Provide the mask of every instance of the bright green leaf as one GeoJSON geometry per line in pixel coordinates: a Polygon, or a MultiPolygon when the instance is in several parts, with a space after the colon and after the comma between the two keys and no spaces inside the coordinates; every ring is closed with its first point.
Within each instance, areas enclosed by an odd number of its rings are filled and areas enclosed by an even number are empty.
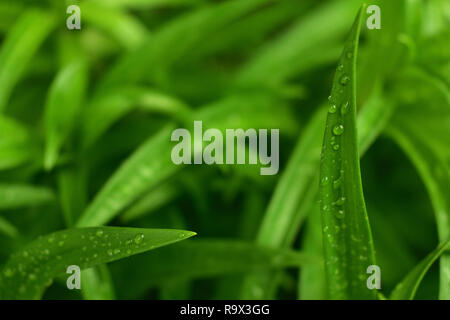
{"type": "Polygon", "coordinates": [[[365,9],[364,5],[360,10],[343,51],[334,79],[324,137],[323,144],[320,174],[320,194],[325,258],[329,297],[333,299],[376,299],[376,292],[367,288],[366,281],[366,270],[368,266],[373,265],[375,261],[372,237],[365,206],[360,173],[358,145],[356,127],[356,59],[359,35],[365,9]]]}
{"type": "Polygon", "coordinates": [[[26,207],[31,207],[41,205],[55,200],[54,193],[50,189],[43,187],[21,184],[10,184],[0,183],[0,210],[10,209],[14,209],[26,207]]]}
{"type": "Polygon", "coordinates": [[[11,93],[14,87],[22,76],[29,62],[39,47],[52,30],[55,25],[55,17],[49,13],[32,9],[32,10],[24,12],[9,33],[0,51],[0,112],[4,109],[8,102],[11,93]]]}
{"type": "Polygon", "coordinates": [[[57,161],[59,152],[63,144],[66,140],[73,129],[82,103],[83,101],[87,83],[87,70],[84,63],[78,61],[70,64],[61,70],[54,81],[50,90],[47,100],[45,112],[46,142],[44,165],[47,170],[51,169],[57,161]]]}
{"type": "Polygon", "coordinates": [[[76,265],[83,269],[124,258],[133,255],[186,239],[196,234],[195,233],[181,230],[108,227],[86,228],[64,230],[40,238],[27,245],[22,249],[13,254],[3,269],[0,278],[0,296],[5,299],[37,299],[41,297],[45,289],[56,276],[65,274],[68,266],[76,265]]]}

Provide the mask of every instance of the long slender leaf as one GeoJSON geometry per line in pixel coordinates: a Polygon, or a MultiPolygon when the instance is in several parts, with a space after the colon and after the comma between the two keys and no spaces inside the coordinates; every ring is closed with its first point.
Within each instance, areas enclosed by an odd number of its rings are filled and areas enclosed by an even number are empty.
{"type": "Polygon", "coordinates": [[[375,262],[373,243],[363,195],[360,171],[356,127],[356,59],[360,29],[362,22],[364,5],[358,14],[340,60],[334,79],[330,101],[331,105],[327,119],[322,152],[320,194],[326,268],[329,295],[331,299],[375,299],[377,292],[366,288],[366,269],[375,262]]]}
{"type": "Polygon", "coordinates": [[[9,169],[22,165],[30,161],[39,151],[39,147],[36,142],[32,139],[30,131],[23,125],[13,119],[4,116],[0,116],[0,133],[1,137],[0,144],[0,170],[9,169]]]}
{"type": "Polygon", "coordinates": [[[95,3],[87,1],[81,3],[80,9],[83,15],[83,19],[88,23],[98,28],[111,35],[123,46],[128,49],[136,48],[146,38],[148,33],[145,26],[141,22],[130,15],[118,10],[99,5],[95,3]]]}
{"type": "Polygon", "coordinates": [[[46,169],[51,169],[54,165],[58,158],[59,151],[66,139],[67,139],[73,128],[83,101],[87,83],[87,70],[84,62],[76,61],[61,70],[54,81],[50,90],[46,105],[45,115],[46,137],[46,147],[44,165],[46,169]]]}
{"type": "Polygon", "coordinates": [[[178,59],[206,37],[210,36],[230,23],[239,17],[267,3],[270,0],[250,0],[246,1],[234,0],[216,4],[211,4],[200,10],[189,13],[169,23],[148,39],[136,50],[127,55],[117,63],[101,83],[100,90],[123,83],[129,84],[138,81],[147,75],[158,82],[165,81],[167,69],[178,59]],[[152,73],[148,73],[150,68],[152,68],[152,73]],[[173,43],[177,43],[175,48],[173,43]]]}
{"type": "Polygon", "coordinates": [[[52,30],[55,25],[55,17],[51,14],[33,9],[24,13],[19,19],[9,33],[0,51],[0,112],[4,110],[13,89],[22,76],[29,62],[39,47],[52,30]]]}
{"type": "Polygon", "coordinates": [[[105,265],[101,265],[96,267],[83,270],[82,273],[81,279],[82,295],[85,300],[115,300],[115,295],[113,285],[110,273],[108,267],[105,265]]]}
{"type": "MultiPolygon", "coordinates": [[[[435,214],[439,238],[441,242],[446,240],[450,235],[450,201],[448,195],[450,191],[450,153],[448,149],[449,139],[448,132],[450,117],[448,105],[448,96],[446,95],[434,103],[430,103],[428,109],[423,109],[421,104],[402,106],[391,124],[386,131],[408,156],[416,168],[428,191],[435,214]],[[421,128],[420,133],[416,128],[421,128]]],[[[446,253],[441,257],[440,266],[440,299],[450,299],[450,254],[446,253]]],[[[439,97],[438,93],[435,97],[439,97]]]]}
{"type": "Polygon", "coordinates": [[[193,232],[178,230],[148,229],[111,227],[71,229],[51,234],[34,241],[12,255],[10,259],[4,267],[0,276],[0,293],[2,298],[11,299],[35,299],[40,298],[45,289],[56,276],[64,274],[68,266],[76,265],[83,269],[120,259],[179,241],[195,235],[193,232]]]}
{"type": "Polygon", "coordinates": [[[48,188],[22,184],[6,184],[2,183],[0,186],[0,210],[10,209],[14,209],[26,207],[30,207],[39,205],[53,201],[55,198],[54,193],[48,188]]]}
{"type": "Polygon", "coordinates": [[[343,36],[348,29],[353,10],[357,8],[361,2],[360,0],[339,0],[321,4],[318,8],[314,8],[310,13],[300,19],[290,30],[274,41],[265,46],[258,55],[242,68],[237,77],[237,81],[242,85],[265,82],[269,81],[274,82],[279,82],[294,75],[299,71],[318,63],[331,61],[338,56],[338,52],[334,48],[334,44],[332,40],[336,41],[339,36],[343,36]],[[334,28],[322,28],[323,24],[332,24],[334,28]]]}
{"type": "Polygon", "coordinates": [[[119,118],[135,108],[151,112],[160,112],[171,116],[176,119],[185,118],[189,111],[188,107],[182,102],[177,99],[154,90],[140,87],[124,87],[111,93],[94,98],[89,107],[83,115],[82,128],[82,144],[85,148],[90,145],[119,118]]]}

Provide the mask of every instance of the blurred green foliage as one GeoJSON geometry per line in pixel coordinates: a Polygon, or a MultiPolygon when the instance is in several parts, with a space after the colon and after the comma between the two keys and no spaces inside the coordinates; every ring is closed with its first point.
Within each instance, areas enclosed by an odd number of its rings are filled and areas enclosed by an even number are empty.
{"type": "MultiPolygon", "coordinates": [[[[16,254],[39,245],[58,229],[73,235],[75,227],[118,226],[117,238],[128,236],[127,228],[183,229],[197,232],[196,238],[133,256],[126,254],[110,260],[107,254],[81,266],[94,268],[83,270],[81,291],[66,289],[66,276],[53,270],[53,284],[48,283],[49,274],[32,273],[48,287],[41,297],[49,299],[195,299],[246,298],[291,299],[330,299],[327,288],[318,197],[320,153],[333,78],[345,42],[362,0],[82,0],[76,1],[0,0],[0,266],[5,280],[10,266],[20,263],[16,254]],[[206,165],[176,166],[170,160],[170,133],[177,127],[189,128],[194,120],[202,120],[208,128],[280,128],[280,172],[274,176],[261,176],[256,165],[206,165]],[[81,30],[66,29],[66,8],[73,3],[81,7],[81,30]]],[[[387,298],[401,280],[404,286],[394,290],[393,298],[412,298],[409,294],[424,277],[415,297],[421,299],[450,299],[450,253],[442,245],[450,236],[450,8],[446,0],[373,0],[381,9],[381,29],[368,30],[363,19],[356,69],[357,138],[359,145],[362,185],[374,244],[376,262],[381,268],[382,292],[387,298]],[[426,270],[440,254],[439,263],[426,270]]],[[[70,259],[85,261],[87,255],[71,240],[70,259]]],[[[171,237],[157,243],[170,244],[171,237]]],[[[20,290],[20,280],[13,288],[20,290]]]]}

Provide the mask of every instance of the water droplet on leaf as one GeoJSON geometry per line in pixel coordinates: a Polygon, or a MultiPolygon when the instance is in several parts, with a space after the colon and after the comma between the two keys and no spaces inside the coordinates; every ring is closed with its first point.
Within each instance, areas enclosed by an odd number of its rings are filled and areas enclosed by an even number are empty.
{"type": "Polygon", "coordinates": [[[144,234],[140,233],[136,235],[134,239],[134,243],[136,244],[140,244],[143,240],[144,238],[144,234]]]}
{"type": "Polygon", "coordinates": [[[337,135],[341,135],[344,131],[344,126],[342,125],[336,125],[333,129],[333,134],[337,135]]]}
{"type": "Polygon", "coordinates": [[[350,79],[350,77],[348,77],[348,76],[344,74],[344,75],[341,76],[339,82],[340,84],[344,86],[347,85],[350,79]]]}
{"type": "Polygon", "coordinates": [[[341,106],[341,110],[340,108],[341,114],[342,115],[344,115],[348,113],[349,109],[349,105],[348,101],[346,102],[344,102],[341,106]]]}

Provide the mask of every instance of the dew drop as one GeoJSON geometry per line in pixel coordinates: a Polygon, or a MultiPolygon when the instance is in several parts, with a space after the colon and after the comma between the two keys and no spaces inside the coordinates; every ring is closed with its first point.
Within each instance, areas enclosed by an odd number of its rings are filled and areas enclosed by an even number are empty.
{"type": "Polygon", "coordinates": [[[344,86],[347,85],[350,79],[351,78],[346,75],[344,73],[340,78],[339,83],[344,86]]]}
{"type": "Polygon", "coordinates": [[[120,253],[121,251],[121,250],[117,248],[116,250],[115,248],[113,252],[115,255],[120,253]]]}
{"type": "Polygon", "coordinates": [[[349,105],[348,101],[343,103],[342,104],[340,109],[341,115],[344,115],[348,113],[349,109],[349,105]]]}
{"type": "Polygon", "coordinates": [[[337,179],[333,182],[333,188],[336,189],[338,189],[341,185],[342,179],[341,177],[337,179]]]}
{"type": "Polygon", "coordinates": [[[332,114],[335,113],[336,113],[337,109],[336,105],[334,104],[333,104],[329,107],[328,112],[332,114]]]}
{"type": "Polygon", "coordinates": [[[96,232],[96,236],[98,237],[102,237],[104,232],[102,231],[104,230],[99,229],[101,230],[97,230],[96,232]]]}
{"type": "Polygon", "coordinates": [[[336,218],[341,219],[343,219],[345,215],[344,211],[342,210],[338,210],[336,213],[336,218]]]}
{"type": "Polygon", "coordinates": [[[112,249],[108,249],[107,252],[108,256],[112,256],[113,254],[113,250],[112,249]]]}
{"type": "Polygon", "coordinates": [[[345,197],[340,197],[334,204],[338,206],[341,206],[345,203],[346,199],[345,197]]]}
{"type": "Polygon", "coordinates": [[[350,59],[353,57],[353,53],[351,52],[347,52],[346,56],[349,60],[350,59]]]}
{"type": "Polygon", "coordinates": [[[136,235],[134,239],[134,243],[136,244],[140,244],[143,240],[144,238],[144,234],[140,233],[136,235]]]}
{"type": "Polygon", "coordinates": [[[333,129],[333,134],[337,135],[341,135],[344,131],[344,126],[342,125],[336,125],[333,129]]]}
{"type": "Polygon", "coordinates": [[[328,184],[329,182],[329,180],[328,176],[324,176],[321,180],[321,185],[324,186],[328,184]]]}
{"type": "Polygon", "coordinates": [[[333,147],[333,150],[337,151],[337,149],[338,151],[340,147],[339,144],[335,144],[333,147]]]}
{"type": "Polygon", "coordinates": [[[342,72],[344,70],[344,66],[341,64],[339,64],[337,68],[338,70],[338,71],[342,72]]]}

